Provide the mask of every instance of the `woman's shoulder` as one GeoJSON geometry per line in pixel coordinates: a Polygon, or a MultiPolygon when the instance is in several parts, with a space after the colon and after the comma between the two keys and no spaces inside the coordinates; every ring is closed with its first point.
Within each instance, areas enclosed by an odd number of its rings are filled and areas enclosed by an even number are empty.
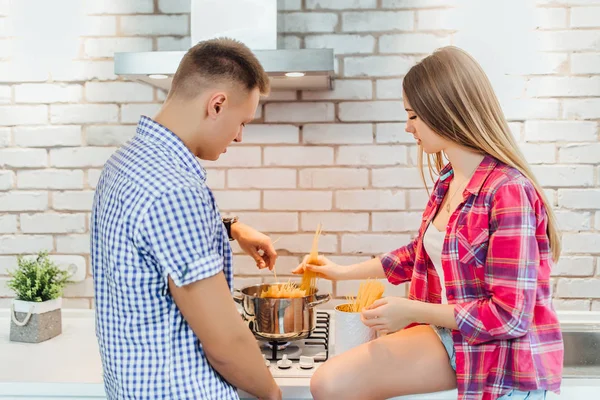
{"type": "Polygon", "coordinates": [[[496,196],[508,193],[523,194],[528,198],[531,203],[537,202],[540,198],[532,181],[519,170],[496,159],[496,167],[491,172],[485,184],[485,191],[488,195],[490,200],[493,200],[496,196]]]}

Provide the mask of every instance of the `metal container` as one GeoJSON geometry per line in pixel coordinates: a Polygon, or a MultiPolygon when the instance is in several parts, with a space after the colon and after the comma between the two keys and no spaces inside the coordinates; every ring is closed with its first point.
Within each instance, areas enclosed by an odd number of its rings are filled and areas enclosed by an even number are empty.
{"type": "Polygon", "coordinates": [[[308,337],[315,327],[316,321],[315,307],[330,300],[331,294],[319,295],[317,290],[308,296],[293,298],[261,298],[260,294],[271,286],[280,284],[260,284],[246,287],[240,290],[235,289],[234,300],[242,306],[242,318],[247,322],[250,329],[258,339],[278,342],[298,340],[308,337]]]}

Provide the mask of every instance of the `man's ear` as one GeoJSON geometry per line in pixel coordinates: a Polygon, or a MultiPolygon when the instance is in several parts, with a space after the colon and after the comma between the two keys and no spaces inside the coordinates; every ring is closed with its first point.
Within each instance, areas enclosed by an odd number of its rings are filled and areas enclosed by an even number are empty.
{"type": "Polygon", "coordinates": [[[220,92],[215,94],[209,99],[208,106],[208,113],[209,117],[215,118],[222,112],[224,107],[227,100],[227,96],[224,93],[220,92]]]}

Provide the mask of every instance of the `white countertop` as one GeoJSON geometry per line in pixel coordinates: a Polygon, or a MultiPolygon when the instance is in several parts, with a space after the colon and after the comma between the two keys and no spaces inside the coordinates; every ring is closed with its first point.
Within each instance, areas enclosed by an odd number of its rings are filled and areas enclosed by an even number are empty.
{"type": "MultiPolygon", "coordinates": [[[[102,381],[102,370],[95,333],[93,310],[63,310],[63,325],[62,334],[48,341],[36,344],[17,343],[9,341],[9,332],[10,322],[8,310],[0,310],[0,399],[14,399],[17,395],[21,399],[63,398],[76,399],[105,399],[102,381]]],[[[563,380],[563,396],[548,395],[548,399],[569,399],[600,398],[600,377],[583,379],[567,378],[563,380]]],[[[278,378],[277,381],[282,389],[285,399],[310,399],[309,378],[278,378]]],[[[448,391],[439,393],[414,396],[402,396],[403,400],[443,400],[456,398],[456,391],[448,391]]],[[[574,313],[564,319],[572,321],[589,321],[590,315],[574,313]]],[[[248,398],[247,394],[240,392],[242,398],[248,398]]]]}

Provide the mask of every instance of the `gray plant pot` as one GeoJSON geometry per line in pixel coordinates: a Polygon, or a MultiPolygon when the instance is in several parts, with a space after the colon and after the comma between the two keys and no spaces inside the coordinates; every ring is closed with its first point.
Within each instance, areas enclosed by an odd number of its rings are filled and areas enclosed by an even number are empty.
{"type": "Polygon", "coordinates": [[[13,300],[11,312],[10,340],[15,342],[36,343],[43,342],[59,335],[62,331],[61,299],[57,299],[39,303],[13,300]]]}

